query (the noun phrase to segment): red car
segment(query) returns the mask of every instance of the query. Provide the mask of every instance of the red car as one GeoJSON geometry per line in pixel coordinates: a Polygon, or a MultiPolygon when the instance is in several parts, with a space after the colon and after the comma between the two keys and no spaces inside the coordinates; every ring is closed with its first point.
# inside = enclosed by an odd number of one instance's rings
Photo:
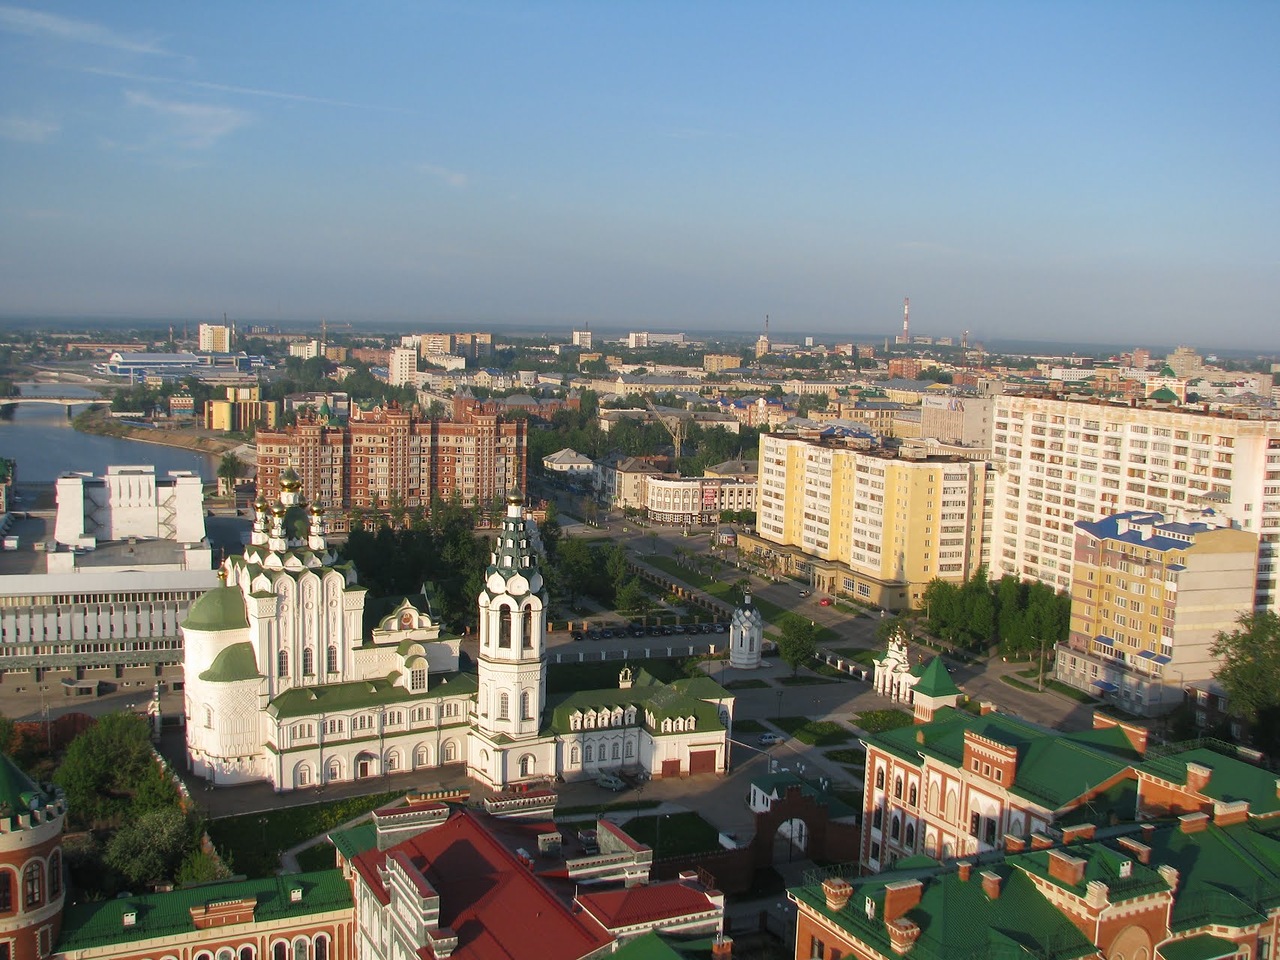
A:
{"type": "Polygon", "coordinates": [[[833,602],[832,598],[828,597],[824,597],[819,601],[819,605],[824,607],[831,606],[833,602]]]}

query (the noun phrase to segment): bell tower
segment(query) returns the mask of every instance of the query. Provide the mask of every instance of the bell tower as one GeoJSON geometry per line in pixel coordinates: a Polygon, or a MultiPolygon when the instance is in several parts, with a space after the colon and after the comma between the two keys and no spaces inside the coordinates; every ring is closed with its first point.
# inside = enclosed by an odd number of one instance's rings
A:
{"type": "Polygon", "coordinates": [[[546,700],[545,646],[547,590],[536,562],[538,558],[526,528],[521,494],[514,491],[507,496],[507,508],[479,599],[479,629],[477,730],[490,738],[501,735],[516,740],[537,737],[546,700]]]}

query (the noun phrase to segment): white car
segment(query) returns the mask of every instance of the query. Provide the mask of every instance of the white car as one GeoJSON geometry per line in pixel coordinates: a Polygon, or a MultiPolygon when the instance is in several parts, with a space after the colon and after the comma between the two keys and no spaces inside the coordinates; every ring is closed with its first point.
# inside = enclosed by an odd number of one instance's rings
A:
{"type": "Polygon", "coordinates": [[[623,780],[611,774],[604,773],[599,775],[596,780],[596,784],[602,788],[617,792],[625,789],[627,785],[623,780]]]}
{"type": "Polygon", "coordinates": [[[781,734],[766,732],[758,737],[758,744],[761,746],[769,746],[783,742],[784,738],[781,734]]]}

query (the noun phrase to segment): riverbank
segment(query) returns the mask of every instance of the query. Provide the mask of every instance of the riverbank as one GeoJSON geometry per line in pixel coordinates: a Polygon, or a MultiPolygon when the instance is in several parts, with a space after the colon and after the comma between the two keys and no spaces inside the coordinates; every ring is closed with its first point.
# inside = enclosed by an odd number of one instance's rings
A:
{"type": "Polygon", "coordinates": [[[230,438],[203,435],[191,429],[149,428],[136,426],[93,413],[85,413],[75,417],[71,424],[77,431],[101,436],[116,437],[189,450],[196,453],[218,456],[244,446],[244,441],[230,438]]]}

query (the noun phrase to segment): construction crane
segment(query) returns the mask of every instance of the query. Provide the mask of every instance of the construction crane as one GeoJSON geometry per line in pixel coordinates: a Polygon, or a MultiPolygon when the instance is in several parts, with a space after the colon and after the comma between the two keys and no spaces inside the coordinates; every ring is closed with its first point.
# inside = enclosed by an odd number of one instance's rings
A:
{"type": "Polygon", "coordinates": [[[675,461],[679,461],[682,455],[682,446],[686,433],[687,421],[676,412],[661,412],[650,399],[646,398],[647,407],[664,427],[671,436],[673,443],[675,461]]]}

